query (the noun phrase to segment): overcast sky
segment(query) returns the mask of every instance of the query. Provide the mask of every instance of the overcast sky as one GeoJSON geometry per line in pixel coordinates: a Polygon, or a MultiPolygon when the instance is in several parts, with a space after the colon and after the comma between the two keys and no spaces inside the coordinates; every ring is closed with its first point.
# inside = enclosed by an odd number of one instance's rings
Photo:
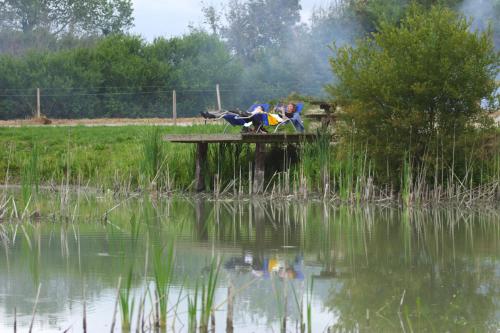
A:
{"type": "MultiPolygon", "coordinates": [[[[203,20],[201,10],[202,4],[202,0],[139,0],[133,0],[134,7],[135,25],[131,32],[141,35],[147,39],[152,40],[156,37],[160,36],[167,37],[178,36],[188,32],[188,25],[191,24],[198,26],[203,20]]],[[[303,22],[307,21],[313,7],[328,4],[330,0],[302,0],[301,3],[303,9],[301,14],[303,22]]],[[[227,1],[222,0],[203,0],[205,4],[213,4],[217,8],[221,8],[221,4],[227,1]]]]}

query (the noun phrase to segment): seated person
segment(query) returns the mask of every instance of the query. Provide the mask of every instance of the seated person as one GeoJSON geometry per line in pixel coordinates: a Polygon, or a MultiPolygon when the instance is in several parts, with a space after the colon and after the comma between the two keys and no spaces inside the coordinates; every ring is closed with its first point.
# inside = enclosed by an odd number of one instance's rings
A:
{"type": "Polygon", "coordinates": [[[237,115],[242,118],[249,118],[256,114],[260,113],[264,113],[265,111],[262,106],[258,105],[253,110],[249,111],[240,111],[239,109],[226,111],[220,110],[216,110],[210,111],[200,112],[201,116],[206,119],[218,119],[225,115],[226,114],[231,113],[237,115]]]}
{"type": "Polygon", "coordinates": [[[255,115],[261,113],[265,113],[265,112],[262,106],[256,106],[255,109],[249,112],[247,112],[249,118],[250,116],[252,120],[252,124],[254,128],[253,131],[260,131],[266,133],[267,133],[267,130],[266,129],[262,127],[263,123],[260,117],[252,117],[255,115]]]}
{"type": "Polygon", "coordinates": [[[265,109],[260,105],[256,105],[252,110],[246,111],[235,110],[225,111],[209,111],[199,113],[206,119],[219,119],[223,118],[226,114],[232,114],[237,116],[237,119],[241,119],[245,121],[243,125],[243,132],[267,132],[263,127],[263,122],[261,117],[256,117],[256,115],[266,113],[265,109]],[[253,128],[249,127],[253,126],[253,128]]]}
{"type": "Polygon", "coordinates": [[[304,132],[304,126],[300,116],[300,114],[297,110],[297,105],[293,103],[290,103],[285,106],[278,107],[277,110],[278,110],[284,113],[284,116],[290,120],[294,126],[296,130],[300,132],[304,132]]]}

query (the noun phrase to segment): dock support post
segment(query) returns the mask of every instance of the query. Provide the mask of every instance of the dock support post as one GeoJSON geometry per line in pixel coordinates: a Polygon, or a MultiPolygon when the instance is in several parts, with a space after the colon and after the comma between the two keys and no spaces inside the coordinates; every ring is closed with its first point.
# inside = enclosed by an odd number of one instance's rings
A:
{"type": "Polygon", "coordinates": [[[261,193],[264,191],[265,171],[265,147],[266,147],[265,143],[256,143],[255,154],[254,170],[253,189],[253,194],[261,193]]]}
{"type": "Polygon", "coordinates": [[[172,95],[172,108],[173,116],[172,114],[174,125],[177,125],[177,103],[176,92],[177,91],[173,90],[172,95]]]}
{"type": "Polygon", "coordinates": [[[196,161],[195,176],[195,188],[197,192],[201,192],[205,190],[205,185],[206,163],[207,159],[208,143],[204,142],[198,142],[197,145],[196,161]]]}
{"type": "Polygon", "coordinates": [[[218,111],[221,111],[222,109],[221,101],[220,90],[219,84],[217,84],[216,87],[217,103],[218,107],[218,111]]]}
{"type": "Polygon", "coordinates": [[[37,88],[37,93],[36,110],[36,117],[37,119],[41,118],[41,95],[40,88],[37,88]]]}

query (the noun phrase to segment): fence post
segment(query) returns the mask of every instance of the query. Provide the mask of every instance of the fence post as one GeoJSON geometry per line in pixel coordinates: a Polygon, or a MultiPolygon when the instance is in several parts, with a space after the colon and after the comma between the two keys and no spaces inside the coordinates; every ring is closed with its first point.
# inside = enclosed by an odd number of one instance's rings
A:
{"type": "Polygon", "coordinates": [[[220,89],[219,84],[216,84],[216,93],[217,97],[218,109],[219,111],[222,110],[221,102],[220,89]]]}
{"type": "Polygon", "coordinates": [[[41,98],[40,93],[40,88],[37,88],[37,95],[36,112],[36,118],[40,118],[41,116],[41,107],[40,102],[41,98]]]}
{"type": "Polygon", "coordinates": [[[177,113],[176,92],[177,91],[173,90],[173,108],[173,117],[174,125],[178,124],[177,123],[177,113]]]}

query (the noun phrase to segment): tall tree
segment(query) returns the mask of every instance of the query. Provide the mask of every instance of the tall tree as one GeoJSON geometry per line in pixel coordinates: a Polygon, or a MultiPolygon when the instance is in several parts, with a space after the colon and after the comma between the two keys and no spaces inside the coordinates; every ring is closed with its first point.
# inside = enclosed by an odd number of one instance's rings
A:
{"type": "MultiPolygon", "coordinates": [[[[367,153],[375,162],[375,166],[380,173],[395,171],[391,179],[397,179],[404,160],[410,156],[415,164],[421,168],[426,162],[424,169],[431,174],[440,168],[447,174],[449,166],[464,167],[465,163],[458,163],[457,156],[472,156],[465,151],[474,146],[457,140],[479,138],[481,124],[486,124],[486,115],[480,107],[480,101],[493,93],[496,87],[495,78],[499,72],[500,56],[494,50],[490,31],[478,34],[471,32],[469,21],[452,10],[437,6],[428,11],[419,6],[412,6],[398,26],[383,22],[378,32],[367,38],[359,41],[356,47],[335,48],[335,56],[331,61],[333,71],[338,81],[328,88],[333,98],[343,105],[347,129],[341,136],[346,140],[354,139],[362,145],[367,145],[367,153]],[[442,162],[435,158],[437,149],[442,151],[442,162]]],[[[466,173],[465,169],[455,171],[462,175],[466,173]]]]}
{"type": "Polygon", "coordinates": [[[455,8],[464,1],[462,0],[344,0],[343,3],[349,12],[352,12],[365,31],[370,33],[378,30],[378,26],[382,21],[396,24],[402,19],[406,11],[411,4],[416,4],[421,6],[424,8],[429,9],[434,5],[438,4],[445,7],[455,8]]]}
{"type": "Polygon", "coordinates": [[[293,33],[294,29],[300,20],[300,12],[301,8],[299,0],[230,0],[228,4],[228,11],[226,14],[227,25],[222,29],[222,35],[227,41],[230,47],[240,56],[245,60],[253,60],[263,49],[267,48],[280,47],[288,41],[293,33]]]}
{"type": "Polygon", "coordinates": [[[57,35],[65,33],[71,33],[77,35],[102,34],[106,34],[125,31],[131,27],[133,23],[131,0],[85,0],[81,1],[67,0],[0,0],[0,28],[11,30],[20,30],[26,33],[30,33],[36,30],[46,30],[57,35]]]}

